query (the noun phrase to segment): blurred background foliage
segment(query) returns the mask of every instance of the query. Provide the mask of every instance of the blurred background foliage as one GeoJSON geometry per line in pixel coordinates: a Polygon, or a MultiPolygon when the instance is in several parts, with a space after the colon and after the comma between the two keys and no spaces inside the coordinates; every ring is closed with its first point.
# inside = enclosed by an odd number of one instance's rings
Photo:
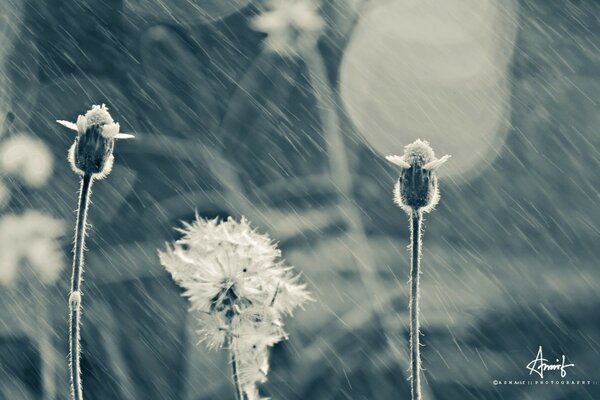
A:
{"type": "MultiPolygon", "coordinates": [[[[22,132],[43,140],[54,156],[53,174],[44,188],[30,188],[9,176],[3,178],[12,185],[12,197],[3,215],[37,209],[73,225],[78,181],[64,160],[73,137],[53,121],[74,118],[95,103],[106,103],[124,131],[136,133],[136,140],[117,144],[114,173],[95,186],[84,288],[83,369],[88,399],[195,399],[234,398],[225,356],[196,345],[195,323],[180,292],[158,264],[156,248],[178,236],[173,227],[198,212],[205,217],[244,215],[279,241],[287,260],[303,273],[317,301],[287,322],[292,338],[274,348],[269,382],[262,391],[275,399],[386,399],[407,397],[407,315],[408,231],[404,214],[392,205],[391,190],[397,173],[356,128],[340,102],[340,114],[354,185],[351,201],[358,206],[375,261],[378,293],[366,291],[352,254],[356,246],[344,235],[349,225],[341,210],[305,63],[262,51],[263,35],[248,28],[248,21],[262,6],[251,0],[170,1],[148,0],[52,0],[46,1],[4,0],[0,1],[3,141],[22,132]],[[373,298],[385,304],[384,321],[374,316],[369,305],[373,298]]],[[[574,365],[572,378],[597,380],[600,343],[598,248],[600,217],[598,209],[600,66],[600,4],[591,0],[556,2],[521,0],[515,9],[516,39],[507,67],[507,112],[500,140],[492,143],[482,164],[442,180],[442,202],[427,221],[422,298],[426,392],[429,399],[599,399],[599,386],[492,386],[492,379],[528,379],[526,366],[541,344],[548,353],[565,354],[574,365]]],[[[4,399],[35,399],[66,398],[66,300],[70,268],[53,285],[32,279],[0,289],[0,397],[4,399]]],[[[352,45],[354,27],[371,5],[354,0],[333,0],[322,3],[321,11],[328,25],[318,45],[335,90],[346,48],[352,45]]],[[[70,234],[61,242],[68,266],[70,234]]],[[[460,140],[476,140],[478,131],[466,131],[460,140]]]]}

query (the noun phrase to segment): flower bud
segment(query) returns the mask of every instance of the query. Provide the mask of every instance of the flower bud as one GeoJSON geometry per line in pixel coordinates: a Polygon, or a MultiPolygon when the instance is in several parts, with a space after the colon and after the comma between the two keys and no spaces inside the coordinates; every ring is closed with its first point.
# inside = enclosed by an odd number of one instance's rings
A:
{"type": "Polygon", "coordinates": [[[436,172],[437,169],[451,157],[447,155],[439,159],[435,158],[434,153],[428,142],[419,139],[405,147],[405,151],[403,157],[395,156],[388,156],[386,159],[402,168],[400,176],[395,186],[394,193],[394,200],[396,204],[408,213],[419,209],[425,212],[429,212],[436,206],[439,201],[439,193],[436,172]]]}
{"type": "Polygon", "coordinates": [[[112,168],[113,158],[114,139],[108,139],[102,135],[102,129],[101,125],[93,125],[86,129],[85,133],[77,137],[69,153],[69,158],[72,167],[75,172],[81,175],[87,174],[91,175],[106,176],[112,168]]]}
{"type": "Polygon", "coordinates": [[[80,175],[90,175],[98,178],[102,178],[109,174],[112,168],[114,143],[116,139],[125,139],[134,137],[126,134],[119,133],[119,124],[114,122],[105,105],[100,106],[95,105],[84,115],[80,115],[75,123],[60,120],[56,122],[78,132],[74,145],[69,149],[69,160],[74,171],[80,175]]]}

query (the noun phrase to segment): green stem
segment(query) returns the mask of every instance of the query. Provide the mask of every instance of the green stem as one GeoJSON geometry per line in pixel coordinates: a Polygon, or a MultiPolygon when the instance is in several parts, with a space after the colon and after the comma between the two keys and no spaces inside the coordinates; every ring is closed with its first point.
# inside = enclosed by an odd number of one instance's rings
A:
{"type": "Polygon", "coordinates": [[[80,333],[81,311],[81,290],[82,276],[84,264],[84,256],[87,216],[93,178],[91,175],[87,174],[82,177],[76,221],[75,232],[75,240],[73,258],[73,269],[71,281],[71,288],[69,300],[70,313],[69,324],[69,358],[71,389],[72,400],[83,400],[83,390],[81,380],[80,357],[80,333]]]}
{"type": "Polygon", "coordinates": [[[419,298],[419,282],[421,249],[421,240],[422,212],[417,209],[413,209],[410,217],[411,231],[411,270],[410,303],[409,307],[410,319],[410,343],[411,365],[411,394],[412,400],[422,400],[420,377],[421,367],[420,349],[419,312],[418,302],[419,298]]]}

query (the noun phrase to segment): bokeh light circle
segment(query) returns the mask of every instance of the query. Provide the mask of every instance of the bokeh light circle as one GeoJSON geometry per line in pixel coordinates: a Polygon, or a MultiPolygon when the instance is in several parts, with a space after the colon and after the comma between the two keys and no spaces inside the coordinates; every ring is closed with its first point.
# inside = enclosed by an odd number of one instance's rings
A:
{"type": "Polygon", "coordinates": [[[457,177],[472,177],[495,157],[509,125],[509,84],[508,68],[514,44],[516,29],[515,8],[512,2],[497,3],[490,1],[469,2],[460,0],[434,1],[397,0],[377,3],[363,14],[345,53],[341,68],[340,85],[341,97],[350,118],[370,146],[383,155],[402,152],[403,146],[417,138],[429,140],[438,155],[451,154],[454,159],[440,173],[457,177]]]}

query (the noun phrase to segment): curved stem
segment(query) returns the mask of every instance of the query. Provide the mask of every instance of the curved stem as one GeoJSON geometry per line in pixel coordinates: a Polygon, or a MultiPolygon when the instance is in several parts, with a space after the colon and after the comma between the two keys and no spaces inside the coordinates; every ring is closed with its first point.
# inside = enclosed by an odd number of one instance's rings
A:
{"type": "Polygon", "coordinates": [[[80,357],[80,330],[81,308],[81,286],[84,263],[84,255],[87,215],[93,179],[91,175],[86,174],[82,177],[76,221],[75,232],[75,239],[73,259],[73,269],[71,281],[71,291],[69,299],[70,314],[69,323],[69,358],[71,389],[72,400],[83,400],[83,390],[81,380],[80,357]]]}
{"type": "Polygon", "coordinates": [[[413,400],[422,400],[420,378],[421,367],[420,350],[419,313],[418,303],[419,297],[419,279],[420,269],[422,212],[417,209],[413,209],[410,217],[411,233],[411,268],[410,303],[409,307],[410,321],[410,343],[411,365],[411,395],[413,400]]]}

